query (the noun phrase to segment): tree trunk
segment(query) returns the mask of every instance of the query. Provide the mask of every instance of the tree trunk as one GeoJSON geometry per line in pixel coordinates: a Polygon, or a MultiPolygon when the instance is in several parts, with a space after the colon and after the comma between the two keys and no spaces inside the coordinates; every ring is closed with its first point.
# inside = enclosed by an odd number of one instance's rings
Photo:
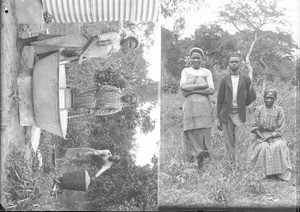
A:
{"type": "Polygon", "coordinates": [[[285,98],[299,87],[300,83],[298,83],[294,88],[285,94],[279,102],[278,105],[282,105],[281,104],[285,98]]]}
{"type": "Polygon", "coordinates": [[[258,39],[257,36],[257,32],[255,32],[254,40],[252,42],[246,57],[246,67],[247,67],[249,72],[248,73],[249,76],[252,81],[253,78],[253,69],[250,62],[250,56],[253,50],[253,48],[255,44],[258,39]]]}

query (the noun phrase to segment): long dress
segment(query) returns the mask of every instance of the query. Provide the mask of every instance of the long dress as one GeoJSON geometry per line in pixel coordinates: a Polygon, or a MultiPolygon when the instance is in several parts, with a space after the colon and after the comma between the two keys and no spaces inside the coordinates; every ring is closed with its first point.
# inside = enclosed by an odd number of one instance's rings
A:
{"type": "MultiPolygon", "coordinates": [[[[195,94],[191,94],[185,98],[183,109],[183,119],[184,143],[185,149],[187,156],[198,156],[202,151],[207,150],[210,152],[212,150],[211,137],[211,129],[213,122],[213,112],[211,103],[208,95],[195,94]]],[[[202,68],[200,70],[196,70],[191,68],[187,68],[182,71],[181,86],[184,84],[201,84],[206,81],[210,88],[214,89],[212,79],[211,73],[209,70],[202,68]]]]}
{"type": "Polygon", "coordinates": [[[256,141],[251,147],[250,152],[250,159],[254,166],[262,169],[265,175],[272,175],[277,174],[281,179],[286,180],[290,180],[292,173],[292,169],[289,154],[289,149],[285,140],[282,135],[282,131],[284,126],[284,122],[285,116],[282,107],[275,105],[268,109],[265,105],[261,105],[255,109],[255,121],[251,130],[253,132],[258,129],[264,137],[272,133],[276,132],[279,136],[275,138],[270,139],[269,142],[259,142],[257,138],[256,141]]]}
{"type": "Polygon", "coordinates": [[[123,104],[121,100],[122,94],[122,90],[113,86],[105,85],[103,85],[99,87],[98,86],[92,87],[89,89],[79,92],[73,94],[73,106],[75,109],[78,108],[84,108],[93,109],[97,110],[95,114],[93,115],[109,115],[115,113],[116,113],[122,110],[123,104]]]}
{"type": "MultiPolygon", "coordinates": [[[[58,50],[62,47],[70,47],[74,49],[74,54],[80,55],[81,52],[90,40],[86,36],[82,35],[51,35],[39,34],[37,41],[31,42],[31,44],[35,50],[37,54],[44,54],[54,52],[58,50]]],[[[121,38],[119,34],[115,32],[111,32],[104,34],[99,34],[95,35],[99,39],[97,43],[89,49],[84,58],[92,58],[96,57],[107,58],[111,56],[115,52],[119,51],[121,38]]]]}

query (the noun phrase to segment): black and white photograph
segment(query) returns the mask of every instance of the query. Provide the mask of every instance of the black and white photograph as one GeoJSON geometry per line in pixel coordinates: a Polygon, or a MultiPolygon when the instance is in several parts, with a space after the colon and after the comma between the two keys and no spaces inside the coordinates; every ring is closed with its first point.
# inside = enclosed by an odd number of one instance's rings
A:
{"type": "Polygon", "coordinates": [[[160,22],[162,26],[161,47],[161,79],[162,89],[160,97],[161,103],[161,138],[159,160],[159,182],[158,201],[161,209],[173,208],[178,210],[182,208],[199,209],[228,210],[238,208],[258,209],[269,208],[280,210],[289,209],[294,212],[297,205],[297,189],[299,185],[297,167],[297,160],[299,148],[299,121],[299,111],[296,107],[296,98],[299,91],[299,1],[253,0],[242,1],[238,0],[199,1],[187,0],[179,1],[161,0],[162,9],[160,22]]]}
{"type": "Polygon", "coordinates": [[[158,22],[160,1],[156,0],[53,0],[3,0],[1,4],[1,210],[13,211],[158,211],[157,196],[157,188],[159,129],[159,101],[158,97],[160,74],[160,26],[158,22]]]}
{"type": "Polygon", "coordinates": [[[1,188],[1,211],[295,211],[300,205],[299,150],[300,104],[300,2],[296,0],[62,0],[1,0],[1,188]]]}

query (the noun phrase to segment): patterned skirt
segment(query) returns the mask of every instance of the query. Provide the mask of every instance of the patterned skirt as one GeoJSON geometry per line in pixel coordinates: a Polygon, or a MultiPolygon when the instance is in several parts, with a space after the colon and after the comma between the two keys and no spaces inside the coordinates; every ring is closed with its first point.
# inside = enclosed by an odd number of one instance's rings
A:
{"type": "Polygon", "coordinates": [[[251,147],[250,152],[250,158],[251,162],[255,164],[255,167],[263,169],[266,175],[270,175],[277,174],[281,179],[286,180],[290,180],[292,172],[292,169],[289,154],[289,150],[287,146],[286,142],[282,137],[278,137],[274,139],[271,139],[271,142],[260,142],[262,143],[257,142],[251,147]]]}
{"type": "Polygon", "coordinates": [[[73,104],[74,108],[81,108],[81,107],[93,109],[96,108],[96,101],[95,92],[88,92],[86,93],[77,93],[73,94],[73,104]]]}

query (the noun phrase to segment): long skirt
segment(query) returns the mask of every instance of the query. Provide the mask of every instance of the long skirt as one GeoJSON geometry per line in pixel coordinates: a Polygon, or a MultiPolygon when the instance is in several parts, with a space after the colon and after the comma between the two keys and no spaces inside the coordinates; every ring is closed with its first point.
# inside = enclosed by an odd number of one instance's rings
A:
{"type": "Polygon", "coordinates": [[[184,143],[185,151],[188,157],[192,157],[191,156],[195,157],[199,155],[202,151],[207,150],[209,151],[207,152],[211,152],[212,148],[211,137],[211,128],[199,128],[201,129],[196,129],[192,130],[184,131],[184,143]]]}
{"type": "Polygon", "coordinates": [[[204,95],[196,94],[192,94],[185,98],[183,109],[183,129],[184,131],[197,129],[207,128],[211,128],[213,123],[213,112],[211,103],[209,97],[204,95]]]}
{"type": "Polygon", "coordinates": [[[262,143],[257,142],[252,145],[250,152],[250,159],[254,166],[262,169],[265,173],[265,175],[272,175],[277,174],[281,179],[286,180],[290,180],[292,173],[292,169],[289,154],[289,150],[287,146],[286,142],[283,137],[278,137],[269,142],[260,142],[262,143]]]}

